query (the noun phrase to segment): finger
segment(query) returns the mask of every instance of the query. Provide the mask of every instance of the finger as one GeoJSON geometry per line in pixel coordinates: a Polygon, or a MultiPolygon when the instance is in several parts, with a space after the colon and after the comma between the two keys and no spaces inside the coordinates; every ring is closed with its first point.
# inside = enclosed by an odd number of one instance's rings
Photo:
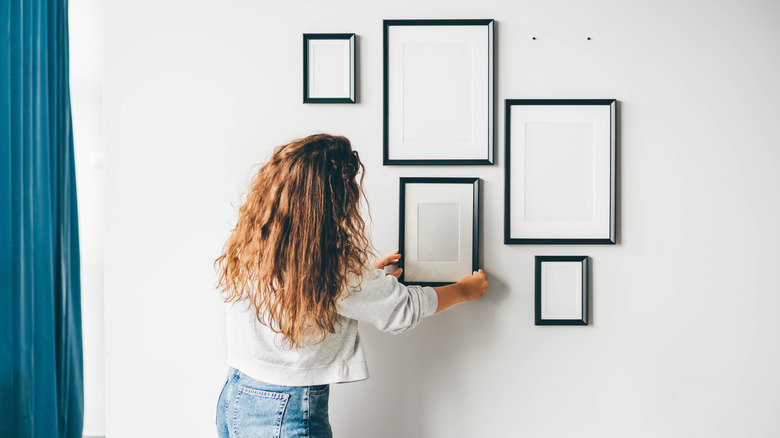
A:
{"type": "Polygon", "coordinates": [[[401,253],[400,255],[397,249],[396,251],[391,254],[386,256],[379,261],[374,264],[376,269],[384,269],[387,265],[394,264],[398,263],[401,257],[401,253]]]}
{"type": "Polygon", "coordinates": [[[387,265],[392,263],[394,259],[394,253],[390,255],[386,256],[376,263],[376,264],[380,269],[387,265]]]}
{"type": "Polygon", "coordinates": [[[385,261],[391,261],[396,259],[400,256],[396,253],[393,253],[384,257],[382,260],[385,261]]]}
{"type": "Polygon", "coordinates": [[[397,278],[400,278],[401,273],[402,275],[403,269],[401,268],[399,268],[394,271],[394,272],[389,275],[391,275],[397,278]]]}

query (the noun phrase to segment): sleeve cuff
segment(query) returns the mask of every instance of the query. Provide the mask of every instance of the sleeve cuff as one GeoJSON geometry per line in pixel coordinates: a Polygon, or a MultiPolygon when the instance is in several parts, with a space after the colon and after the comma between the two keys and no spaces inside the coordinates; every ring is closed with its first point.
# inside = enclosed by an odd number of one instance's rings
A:
{"type": "Polygon", "coordinates": [[[426,286],[422,287],[422,291],[424,307],[422,314],[423,317],[431,316],[435,314],[438,307],[438,295],[432,287],[426,286]]]}

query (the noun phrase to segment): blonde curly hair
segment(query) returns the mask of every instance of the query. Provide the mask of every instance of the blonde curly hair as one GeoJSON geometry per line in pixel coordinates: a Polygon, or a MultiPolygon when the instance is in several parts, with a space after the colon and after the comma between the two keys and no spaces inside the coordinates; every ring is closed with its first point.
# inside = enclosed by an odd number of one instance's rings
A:
{"type": "Polygon", "coordinates": [[[319,134],[296,140],[275,149],[269,161],[262,165],[250,184],[246,200],[240,208],[237,223],[215,263],[219,274],[218,287],[224,295],[225,303],[247,300],[260,322],[283,336],[293,347],[300,348],[309,342],[321,342],[328,334],[334,332],[337,319],[337,301],[349,287],[358,287],[368,259],[373,253],[360,212],[360,201],[365,198],[363,190],[364,166],[346,137],[319,134]]]}

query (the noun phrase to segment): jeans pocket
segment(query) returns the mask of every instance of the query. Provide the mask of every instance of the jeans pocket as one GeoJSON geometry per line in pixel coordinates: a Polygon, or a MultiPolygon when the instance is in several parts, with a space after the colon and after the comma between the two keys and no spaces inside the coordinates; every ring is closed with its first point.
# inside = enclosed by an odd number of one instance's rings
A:
{"type": "Polygon", "coordinates": [[[280,434],[283,415],[289,399],[288,394],[265,391],[239,385],[234,405],[233,427],[236,437],[271,437],[278,438],[280,434]]]}

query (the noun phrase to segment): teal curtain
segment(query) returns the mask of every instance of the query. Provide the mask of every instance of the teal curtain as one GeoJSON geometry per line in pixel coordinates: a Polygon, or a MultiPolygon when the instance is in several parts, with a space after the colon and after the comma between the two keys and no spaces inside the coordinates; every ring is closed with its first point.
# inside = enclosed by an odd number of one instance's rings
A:
{"type": "Polygon", "coordinates": [[[80,438],[83,424],[83,382],[78,230],[68,71],[68,29],[67,0],[0,0],[0,166],[0,437],[57,437],[80,438]]]}

